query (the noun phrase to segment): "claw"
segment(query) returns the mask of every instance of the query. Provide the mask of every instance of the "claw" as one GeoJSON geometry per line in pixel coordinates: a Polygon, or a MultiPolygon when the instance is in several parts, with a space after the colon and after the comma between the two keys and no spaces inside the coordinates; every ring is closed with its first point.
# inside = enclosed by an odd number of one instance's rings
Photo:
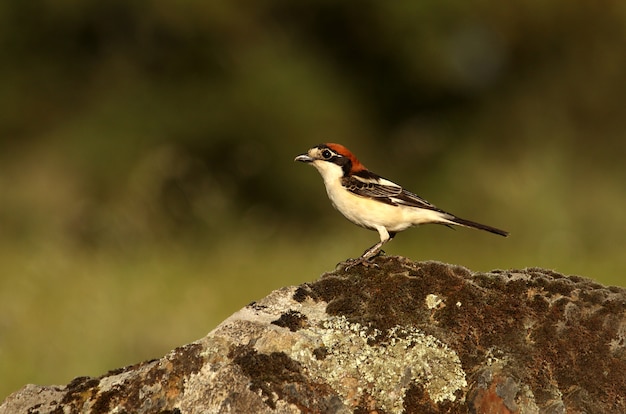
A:
{"type": "Polygon", "coordinates": [[[349,263],[344,270],[347,271],[358,265],[361,265],[366,268],[379,268],[378,264],[371,262],[374,258],[384,254],[384,251],[380,250],[376,254],[371,257],[367,257],[365,254],[355,259],[348,259],[347,262],[349,263]]]}
{"type": "Polygon", "coordinates": [[[346,272],[358,265],[361,265],[367,268],[376,268],[380,267],[377,264],[373,263],[367,259],[361,257],[357,259],[350,259],[349,262],[350,262],[344,269],[346,272]]]}

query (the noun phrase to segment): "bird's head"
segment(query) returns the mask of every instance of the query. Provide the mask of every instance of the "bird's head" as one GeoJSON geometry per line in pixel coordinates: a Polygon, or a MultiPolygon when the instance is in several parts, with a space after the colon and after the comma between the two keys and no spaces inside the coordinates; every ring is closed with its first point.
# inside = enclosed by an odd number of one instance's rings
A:
{"type": "Polygon", "coordinates": [[[294,161],[308,163],[315,167],[325,179],[336,177],[343,177],[367,170],[366,168],[347,148],[340,144],[332,143],[325,143],[310,148],[307,152],[296,157],[294,161]]]}

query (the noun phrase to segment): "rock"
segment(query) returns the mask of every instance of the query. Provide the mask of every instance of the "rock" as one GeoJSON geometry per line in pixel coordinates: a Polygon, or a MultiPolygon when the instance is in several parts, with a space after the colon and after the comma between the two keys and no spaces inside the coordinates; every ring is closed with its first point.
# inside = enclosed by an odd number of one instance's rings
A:
{"type": "Polygon", "coordinates": [[[112,371],[98,378],[79,377],[66,386],[27,386],[7,398],[0,408],[0,414],[31,413],[361,413],[626,413],[626,289],[603,286],[578,276],[567,277],[548,270],[535,268],[475,274],[462,267],[433,262],[413,262],[401,257],[377,257],[375,268],[355,267],[346,272],[343,265],[312,283],[280,289],[235,313],[204,338],[174,350],[162,358],[112,371]]]}

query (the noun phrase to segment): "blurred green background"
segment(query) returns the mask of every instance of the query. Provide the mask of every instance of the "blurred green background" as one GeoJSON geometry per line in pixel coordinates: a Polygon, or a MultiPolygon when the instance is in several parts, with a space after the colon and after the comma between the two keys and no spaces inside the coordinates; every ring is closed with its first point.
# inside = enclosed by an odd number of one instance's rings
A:
{"type": "Polygon", "coordinates": [[[431,1],[274,1],[270,2],[3,0],[0,11],[0,400],[26,383],[57,384],[163,355],[170,349],[202,337],[230,313],[280,287],[310,281],[377,241],[378,234],[354,227],[331,208],[316,170],[293,162],[294,157],[319,142],[341,142],[356,152],[365,164],[443,208],[463,217],[510,230],[509,240],[472,230],[427,226],[400,234],[385,250],[417,260],[441,260],[479,270],[541,266],[625,287],[626,257],[626,165],[626,1],[608,0],[600,4],[562,0],[497,2],[431,1]]]}

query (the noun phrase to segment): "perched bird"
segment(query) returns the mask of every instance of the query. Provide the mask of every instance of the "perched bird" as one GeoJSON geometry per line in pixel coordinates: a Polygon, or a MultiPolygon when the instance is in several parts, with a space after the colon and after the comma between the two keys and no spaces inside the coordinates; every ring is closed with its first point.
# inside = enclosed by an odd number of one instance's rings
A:
{"type": "Polygon", "coordinates": [[[456,225],[483,230],[506,237],[508,232],[489,226],[457,217],[436,207],[432,204],[398,185],[370,171],[344,146],[336,143],[328,143],[318,145],[310,149],[304,154],[298,155],[295,160],[313,165],[322,176],[328,196],[333,206],[354,224],[378,232],[381,240],[368,249],[357,259],[357,263],[364,263],[379,253],[382,246],[398,233],[410,227],[429,223],[442,224],[447,226],[456,225]]]}

